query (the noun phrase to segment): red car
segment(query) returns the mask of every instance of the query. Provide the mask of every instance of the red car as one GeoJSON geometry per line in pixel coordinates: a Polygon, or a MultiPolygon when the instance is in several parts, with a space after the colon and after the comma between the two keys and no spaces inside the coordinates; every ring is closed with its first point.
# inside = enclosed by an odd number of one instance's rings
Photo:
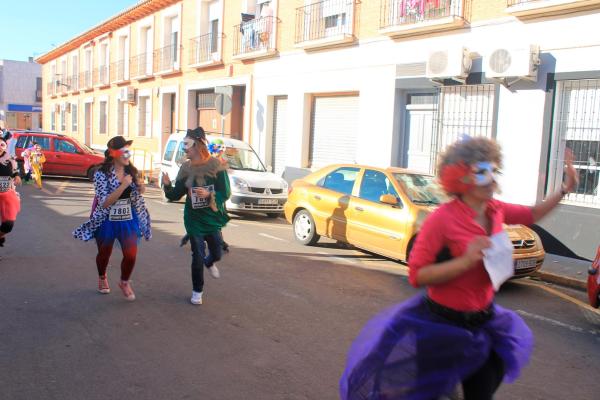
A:
{"type": "Polygon", "coordinates": [[[92,149],[76,140],[75,138],[55,133],[28,131],[12,131],[16,144],[15,153],[21,172],[24,172],[22,152],[29,147],[35,142],[41,146],[46,159],[43,169],[43,175],[49,175],[86,177],[92,181],[97,165],[103,162],[104,158],[103,154],[92,149]]]}

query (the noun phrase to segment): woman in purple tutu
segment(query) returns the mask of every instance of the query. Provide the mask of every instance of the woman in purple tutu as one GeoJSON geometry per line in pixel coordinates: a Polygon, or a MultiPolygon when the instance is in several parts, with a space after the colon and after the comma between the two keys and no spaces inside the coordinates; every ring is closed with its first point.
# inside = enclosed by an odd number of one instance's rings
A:
{"type": "Polygon", "coordinates": [[[533,334],[518,314],[494,304],[494,291],[513,273],[512,244],[503,228],[503,223],[531,225],[550,212],[578,183],[570,151],[565,158],[565,179],[560,191],[550,195],[542,202],[532,207],[508,204],[492,198],[498,189],[497,178],[502,162],[500,147],[495,141],[485,138],[468,138],[450,146],[441,157],[438,178],[444,189],[454,199],[441,206],[426,219],[415,242],[409,258],[409,282],[416,287],[426,287],[426,292],[388,309],[369,321],[351,347],[345,370],[340,382],[340,395],[343,400],[367,399],[372,400],[431,400],[450,395],[461,384],[466,400],[490,400],[501,383],[514,381],[528,361],[533,347],[533,334]]]}

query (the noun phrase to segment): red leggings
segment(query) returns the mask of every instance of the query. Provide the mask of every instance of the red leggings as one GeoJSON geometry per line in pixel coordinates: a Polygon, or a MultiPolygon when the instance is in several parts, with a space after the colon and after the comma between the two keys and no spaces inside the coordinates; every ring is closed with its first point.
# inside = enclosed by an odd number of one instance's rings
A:
{"type": "MultiPolygon", "coordinates": [[[[135,239],[123,241],[119,240],[122,249],[123,257],[121,264],[121,280],[125,281],[129,280],[135,265],[137,250],[137,240],[135,239]]],[[[106,275],[109,260],[113,249],[114,241],[101,243],[97,239],[98,253],[96,259],[96,261],[98,272],[101,277],[106,275]]]]}

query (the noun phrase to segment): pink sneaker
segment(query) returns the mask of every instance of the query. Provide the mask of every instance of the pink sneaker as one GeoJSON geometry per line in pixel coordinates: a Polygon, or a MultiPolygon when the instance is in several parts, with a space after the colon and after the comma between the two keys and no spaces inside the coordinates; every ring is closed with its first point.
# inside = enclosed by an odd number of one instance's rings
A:
{"type": "Polygon", "coordinates": [[[124,296],[125,296],[126,300],[130,301],[134,301],[135,299],[135,295],[131,286],[130,281],[121,281],[118,285],[122,291],[124,296]]]}
{"type": "Polygon", "coordinates": [[[98,285],[98,289],[99,293],[104,294],[108,294],[110,293],[110,289],[106,275],[103,277],[99,277],[98,285]]]}

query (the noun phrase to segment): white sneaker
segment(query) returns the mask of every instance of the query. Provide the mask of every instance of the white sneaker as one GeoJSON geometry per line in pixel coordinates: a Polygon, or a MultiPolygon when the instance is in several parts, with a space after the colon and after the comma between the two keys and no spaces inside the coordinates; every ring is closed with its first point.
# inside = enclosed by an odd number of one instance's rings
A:
{"type": "Polygon", "coordinates": [[[203,302],[202,298],[203,292],[197,292],[193,291],[192,294],[192,296],[190,300],[192,304],[197,305],[201,305],[203,302]]]}
{"type": "Polygon", "coordinates": [[[216,264],[213,264],[209,269],[211,276],[216,279],[220,278],[220,273],[218,269],[216,264]]]}

